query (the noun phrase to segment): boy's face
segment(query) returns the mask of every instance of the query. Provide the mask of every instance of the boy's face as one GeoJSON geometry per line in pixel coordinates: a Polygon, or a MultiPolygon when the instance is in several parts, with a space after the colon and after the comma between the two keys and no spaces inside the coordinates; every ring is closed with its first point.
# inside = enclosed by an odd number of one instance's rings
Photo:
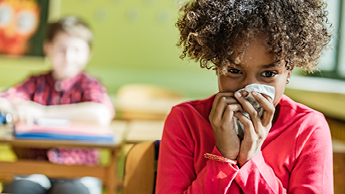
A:
{"type": "Polygon", "coordinates": [[[275,98],[273,102],[274,106],[276,106],[280,100],[284,92],[287,78],[291,76],[291,70],[286,67],[284,61],[276,62],[274,55],[270,53],[270,47],[267,43],[265,36],[256,36],[253,40],[249,45],[246,50],[242,57],[239,57],[239,61],[235,59],[243,52],[242,45],[238,45],[233,53],[230,57],[231,63],[227,68],[226,75],[222,74],[218,71],[218,84],[219,92],[235,92],[240,89],[244,88],[245,86],[253,83],[270,85],[275,87],[275,98]]]}
{"type": "Polygon", "coordinates": [[[51,42],[46,42],[44,45],[44,49],[47,56],[51,60],[52,64],[53,76],[55,79],[60,80],[71,78],[75,76],[81,72],[89,61],[90,53],[90,49],[88,43],[83,39],[69,34],[62,31],[57,33],[57,34],[51,42]]]}

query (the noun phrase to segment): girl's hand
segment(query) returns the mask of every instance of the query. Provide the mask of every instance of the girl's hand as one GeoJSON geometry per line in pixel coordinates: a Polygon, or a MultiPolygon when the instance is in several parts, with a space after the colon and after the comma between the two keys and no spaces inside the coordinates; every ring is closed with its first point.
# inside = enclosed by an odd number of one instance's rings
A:
{"type": "Polygon", "coordinates": [[[210,122],[212,126],[215,138],[217,148],[224,157],[231,159],[236,159],[239,153],[240,149],[240,140],[235,131],[234,126],[233,120],[234,112],[243,111],[243,109],[236,99],[234,98],[234,94],[229,92],[225,93],[218,93],[215,98],[213,104],[209,117],[210,122]]]}
{"type": "Polygon", "coordinates": [[[275,108],[272,101],[269,97],[264,97],[263,95],[256,92],[252,92],[253,96],[258,102],[263,109],[264,110],[263,114],[260,118],[257,112],[254,108],[250,102],[244,98],[241,94],[237,92],[235,96],[238,101],[250,116],[250,120],[241,113],[238,112],[233,115],[244,125],[245,131],[244,137],[241,143],[240,150],[237,160],[239,165],[242,166],[250,159],[254,156],[261,151],[261,147],[268,134],[269,131],[272,125],[273,115],[274,117],[275,108]]]}

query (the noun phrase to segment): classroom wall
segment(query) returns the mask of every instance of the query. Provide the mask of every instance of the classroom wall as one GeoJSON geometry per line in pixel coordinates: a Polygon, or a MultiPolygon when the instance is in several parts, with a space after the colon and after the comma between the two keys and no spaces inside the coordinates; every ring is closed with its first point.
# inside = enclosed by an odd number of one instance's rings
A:
{"type": "MultiPolygon", "coordinates": [[[[131,83],[139,83],[152,84],[165,87],[179,91],[189,98],[195,98],[208,97],[217,91],[217,80],[214,71],[200,68],[198,63],[191,61],[180,59],[181,50],[176,45],[178,38],[178,31],[175,25],[178,14],[178,9],[180,1],[176,0],[59,0],[59,3],[54,5],[54,10],[59,10],[60,16],[71,15],[79,16],[88,22],[93,30],[95,35],[95,39],[93,47],[93,56],[87,68],[89,72],[101,80],[112,94],[116,94],[117,90],[123,85],[131,83]]],[[[50,67],[44,64],[38,59],[7,59],[0,58],[0,86],[4,87],[8,87],[21,81],[30,74],[39,72],[50,67]]]]}

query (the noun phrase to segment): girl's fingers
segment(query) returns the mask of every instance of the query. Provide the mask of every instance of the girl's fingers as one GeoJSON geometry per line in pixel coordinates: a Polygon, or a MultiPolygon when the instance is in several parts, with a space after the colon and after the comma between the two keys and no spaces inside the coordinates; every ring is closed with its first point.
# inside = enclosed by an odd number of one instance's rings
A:
{"type": "Polygon", "coordinates": [[[253,122],[248,118],[246,116],[239,112],[235,112],[237,113],[234,113],[234,117],[235,117],[244,125],[245,135],[250,135],[250,137],[254,137],[255,136],[257,132],[256,133],[255,129],[253,125],[253,122]]]}
{"type": "Polygon", "coordinates": [[[262,108],[266,111],[271,111],[273,107],[274,110],[273,102],[272,104],[272,99],[270,97],[263,94],[261,94],[256,92],[252,92],[253,97],[254,97],[262,108]]]}
{"type": "Polygon", "coordinates": [[[226,106],[222,119],[222,122],[225,128],[227,128],[230,124],[232,122],[232,118],[235,112],[239,112],[243,110],[240,104],[230,104],[226,106]]]}
{"type": "Polygon", "coordinates": [[[215,98],[209,117],[216,122],[218,122],[222,119],[223,115],[225,109],[228,104],[232,104],[237,103],[236,99],[233,98],[233,93],[218,93],[215,98]]]}
{"type": "Polygon", "coordinates": [[[213,105],[217,105],[219,101],[222,97],[233,97],[233,93],[227,92],[222,92],[224,93],[220,92],[218,93],[217,93],[214,100],[213,105]]]}
{"type": "Polygon", "coordinates": [[[271,122],[273,118],[274,112],[274,107],[269,97],[265,97],[259,93],[253,92],[252,93],[253,97],[257,100],[259,104],[263,109],[263,115],[260,117],[259,113],[255,109],[251,103],[241,95],[237,95],[240,93],[235,93],[235,96],[237,99],[241,104],[250,117],[251,118],[247,120],[251,120],[254,127],[255,132],[261,137],[266,135],[265,134],[269,131],[264,131],[266,128],[265,127],[269,125],[271,122]]]}
{"type": "Polygon", "coordinates": [[[265,126],[266,126],[271,123],[272,120],[274,115],[275,109],[274,104],[273,106],[272,100],[270,97],[260,94],[256,92],[252,92],[253,97],[256,99],[259,104],[263,109],[264,111],[262,117],[262,125],[265,126]]]}
{"type": "Polygon", "coordinates": [[[242,106],[244,110],[248,113],[253,122],[256,123],[260,121],[260,119],[258,115],[258,113],[250,102],[246,99],[245,98],[241,93],[237,92],[236,91],[235,96],[236,98],[242,106]]]}

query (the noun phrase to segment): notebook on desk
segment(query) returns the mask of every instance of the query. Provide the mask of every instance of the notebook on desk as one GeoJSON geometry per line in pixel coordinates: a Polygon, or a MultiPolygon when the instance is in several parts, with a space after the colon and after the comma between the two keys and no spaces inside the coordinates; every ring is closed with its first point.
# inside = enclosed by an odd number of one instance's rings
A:
{"type": "Polygon", "coordinates": [[[96,141],[110,141],[115,142],[115,135],[113,131],[112,131],[110,127],[104,127],[91,125],[70,123],[65,123],[64,125],[58,124],[51,125],[43,124],[36,122],[34,124],[28,125],[24,123],[19,123],[14,126],[14,134],[17,139],[32,139],[55,140],[73,140],[96,141]]]}

